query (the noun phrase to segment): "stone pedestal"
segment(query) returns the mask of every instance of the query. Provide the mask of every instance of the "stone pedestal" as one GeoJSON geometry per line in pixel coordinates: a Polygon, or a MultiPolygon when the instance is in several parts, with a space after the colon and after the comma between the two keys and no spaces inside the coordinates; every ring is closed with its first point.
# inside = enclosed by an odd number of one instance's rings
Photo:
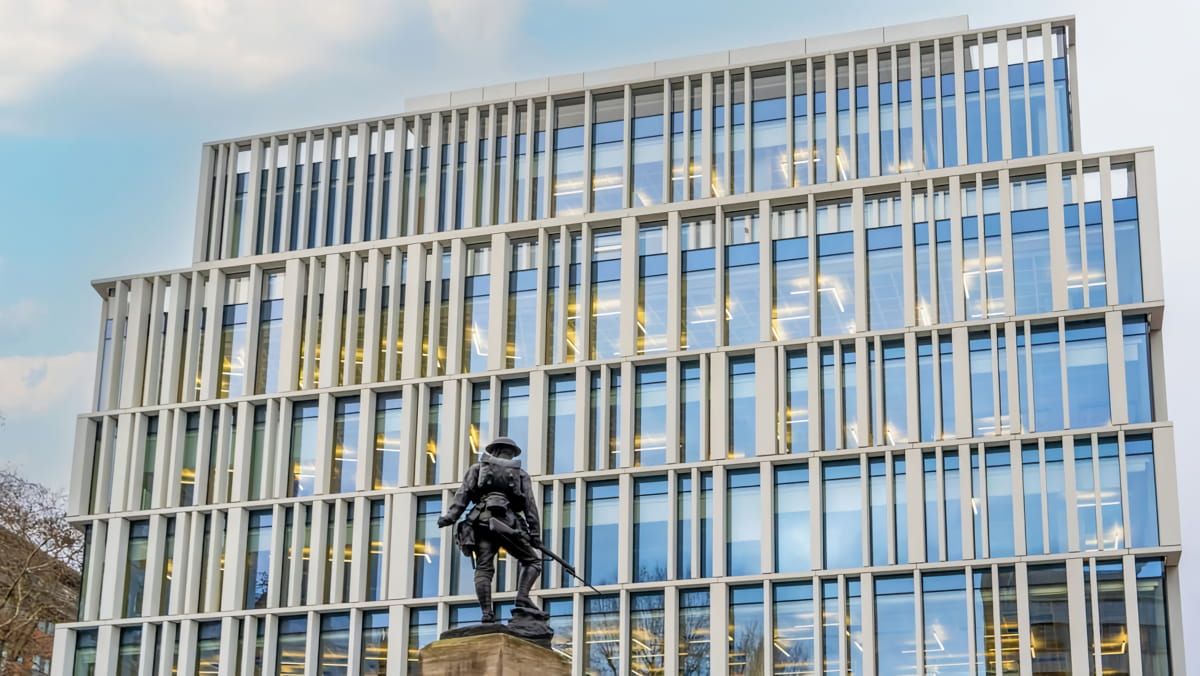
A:
{"type": "Polygon", "coordinates": [[[570,676],[570,665],[566,658],[550,649],[503,632],[440,639],[428,645],[420,651],[421,676],[516,676],[521,675],[570,676]]]}

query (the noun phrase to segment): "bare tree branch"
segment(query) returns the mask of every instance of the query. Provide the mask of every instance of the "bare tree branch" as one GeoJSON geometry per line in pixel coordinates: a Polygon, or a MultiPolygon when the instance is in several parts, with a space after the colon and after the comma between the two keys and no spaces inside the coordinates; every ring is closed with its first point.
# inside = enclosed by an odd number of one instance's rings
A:
{"type": "Polygon", "coordinates": [[[4,645],[4,653],[0,657],[0,674],[25,674],[35,656],[48,655],[52,645],[49,625],[74,619],[83,554],[83,534],[66,521],[66,495],[21,478],[16,471],[0,469],[0,564],[0,645],[4,645]]]}

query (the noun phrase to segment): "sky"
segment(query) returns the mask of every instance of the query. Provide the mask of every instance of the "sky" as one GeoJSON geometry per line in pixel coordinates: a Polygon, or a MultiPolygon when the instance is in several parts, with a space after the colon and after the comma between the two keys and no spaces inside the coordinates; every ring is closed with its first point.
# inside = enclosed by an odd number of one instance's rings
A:
{"type": "MultiPolygon", "coordinates": [[[[1076,14],[1083,150],[1090,153],[1155,145],[1167,306],[1165,328],[1169,415],[1176,423],[1176,451],[1185,531],[1183,584],[1188,627],[1200,627],[1200,507],[1200,492],[1187,491],[1187,480],[1200,471],[1200,457],[1186,441],[1200,433],[1200,417],[1188,415],[1199,400],[1197,358],[1188,338],[1200,334],[1200,294],[1191,291],[1200,236],[1185,208],[1189,174],[1200,149],[1196,129],[1198,66],[1191,34],[1200,23],[1200,3],[1177,0],[1010,0],[999,2],[940,0],[761,1],[487,0],[0,0],[0,347],[0,463],[54,487],[66,488],[76,415],[89,407],[101,301],[89,284],[95,278],[185,267],[190,262],[200,151],[204,141],[401,112],[404,98],[549,75],[576,72],[965,13],[975,27],[1076,14]]],[[[1200,666],[1200,646],[1190,645],[1190,663],[1200,666]]]]}

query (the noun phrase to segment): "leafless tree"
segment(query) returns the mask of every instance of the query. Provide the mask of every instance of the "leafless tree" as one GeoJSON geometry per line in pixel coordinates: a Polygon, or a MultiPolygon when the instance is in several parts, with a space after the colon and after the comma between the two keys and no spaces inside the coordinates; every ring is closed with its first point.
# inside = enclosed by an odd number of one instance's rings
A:
{"type": "Polygon", "coordinates": [[[0,643],[6,656],[0,659],[0,674],[25,674],[34,655],[49,655],[52,638],[45,630],[48,624],[68,621],[74,618],[83,556],[83,534],[67,522],[65,516],[65,495],[24,479],[13,470],[0,470],[0,573],[0,643]]]}

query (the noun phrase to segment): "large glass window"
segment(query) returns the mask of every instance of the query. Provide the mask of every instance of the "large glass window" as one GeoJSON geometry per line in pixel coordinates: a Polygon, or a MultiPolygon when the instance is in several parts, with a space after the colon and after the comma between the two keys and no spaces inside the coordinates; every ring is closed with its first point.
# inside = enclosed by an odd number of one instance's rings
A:
{"type": "Polygon", "coordinates": [[[283,317],[283,272],[268,272],[263,275],[258,332],[257,361],[255,372],[255,394],[272,393],[278,391],[283,317]]]}
{"type": "Polygon", "coordinates": [[[593,96],[592,137],[592,210],[597,212],[621,209],[624,205],[624,99],[622,92],[593,96]]]}
{"type": "Polygon", "coordinates": [[[938,125],[937,79],[933,45],[921,46],[920,55],[920,74],[922,135],[923,147],[924,169],[935,169],[939,167],[940,155],[938,151],[939,140],[938,125]]]}
{"type": "Polygon", "coordinates": [[[269,584],[272,514],[270,510],[256,510],[249,513],[245,559],[244,600],[244,608],[266,608],[269,584]]]}
{"type": "Polygon", "coordinates": [[[717,319],[714,235],[714,223],[710,217],[682,222],[680,228],[683,276],[681,297],[683,326],[680,335],[680,348],[685,349],[702,349],[716,346],[716,325],[717,319]]]}
{"type": "Polygon", "coordinates": [[[754,356],[730,358],[729,367],[728,442],[727,457],[732,458],[756,456],[756,436],[755,369],[754,356]]]}
{"type": "Polygon", "coordinates": [[[815,616],[813,603],[812,584],[808,582],[779,583],[773,587],[773,647],[775,676],[809,673],[816,673],[815,636],[815,616]]]}
{"type": "Polygon", "coordinates": [[[359,452],[359,427],[360,409],[358,397],[341,397],[336,399],[330,472],[330,492],[351,492],[356,489],[359,452]]]}
{"type": "Polygon", "coordinates": [[[646,206],[661,203],[663,199],[664,174],[663,169],[663,125],[664,101],[662,88],[655,87],[633,91],[632,124],[632,198],[633,206],[646,206]]]}
{"type": "MultiPolygon", "coordinates": [[[[746,85],[740,71],[734,71],[731,80],[731,99],[730,134],[730,161],[732,173],[732,194],[744,193],[747,189],[745,157],[746,157],[746,130],[745,119],[746,85]]],[[[714,194],[723,194],[715,189],[714,194]]]]}
{"type": "Polygon", "coordinates": [[[726,344],[735,345],[759,342],[759,308],[760,298],[758,274],[758,259],[759,217],[757,211],[726,214],[725,219],[726,244],[725,249],[725,281],[726,293],[724,314],[726,334],[726,344]]]}
{"type": "MultiPolygon", "coordinates": [[[[136,676],[139,671],[140,651],[142,636],[142,629],[141,625],[123,627],[119,629],[119,641],[115,672],[117,676],[136,676]]],[[[39,667],[40,657],[35,657],[31,665],[33,669],[28,673],[36,674],[43,673],[39,667]]]]}
{"type": "Polygon", "coordinates": [[[290,448],[290,480],[288,496],[292,497],[313,495],[315,491],[315,483],[317,467],[317,422],[319,407],[316,401],[293,403],[290,448]]]}
{"type": "Polygon", "coordinates": [[[962,52],[964,72],[964,99],[966,119],[967,164],[976,164],[983,161],[982,132],[983,111],[981,106],[979,45],[972,38],[966,38],[962,52]]]}
{"type": "Polygon", "coordinates": [[[147,416],[146,423],[146,432],[141,456],[140,498],[139,503],[142,510],[151,508],[155,478],[155,468],[157,451],[158,431],[158,415],[147,416]]]}
{"type": "Polygon", "coordinates": [[[787,187],[787,145],[785,96],[786,82],[784,69],[773,69],[752,74],[752,118],[753,122],[752,137],[752,183],[754,191],[773,190],[787,187]]]}
{"type": "Polygon", "coordinates": [[[1109,424],[1110,419],[1107,350],[1103,320],[1067,323],[1066,334],[1066,368],[1070,423],[1073,428],[1089,427],[1109,424]]]}
{"type": "Polygon", "coordinates": [[[883,438],[876,441],[889,446],[908,440],[907,393],[906,357],[903,341],[891,341],[883,344],[883,438]]]}
{"type": "Polygon", "coordinates": [[[702,439],[704,430],[701,425],[702,403],[706,395],[701,377],[701,367],[698,361],[685,361],[680,363],[679,429],[680,461],[685,462],[695,462],[702,458],[703,450],[702,439]]]}
{"type": "Polygon", "coordinates": [[[856,177],[863,178],[872,176],[870,145],[871,132],[870,113],[870,88],[868,84],[868,62],[866,56],[861,54],[854,57],[854,75],[855,140],[856,170],[856,177]]]}
{"type": "MultiPolygon", "coordinates": [[[[936,232],[936,226],[929,223],[928,198],[924,191],[913,191],[912,196],[913,241],[914,255],[915,290],[916,291],[915,306],[916,323],[921,326],[933,325],[937,317],[937,306],[934,302],[933,290],[935,281],[933,274],[935,267],[931,258],[933,246],[931,242],[931,227],[936,232]]],[[[952,321],[952,317],[943,317],[941,321],[952,321]]]]}
{"type": "Polygon", "coordinates": [[[937,431],[935,423],[936,395],[935,388],[933,343],[930,337],[920,337],[917,341],[917,376],[919,427],[918,434],[913,436],[924,442],[934,440],[937,431]]]}
{"type": "Polygon", "coordinates": [[[1154,398],[1152,384],[1152,370],[1150,354],[1150,326],[1145,316],[1125,317],[1123,328],[1123,344],[1128,420],[1132,423],[1149,422],[1154,419],[1154,398]]]}
{"type": "MultiPolygon", "coordinates": [[[[1017,314],[1026,314],[1048,312],[1053,308],[1050,256],[1049,220],[1047,208],[1046,183],[1043,176],[1013,180],[1011,184],[1012,205],[1011,222],[1013,237],[1013,255],[1015,298],[1015,309],[1017,314]]],[[[989,285],[989,295],[993,291],[989,285]]]]}
{"type": "Polygon", "coordinates": [[[548,455],[546,465],[550,472],[555,474],[573,471],[574,465],[576,417],[575,419],[576,393],[575,375],[571,374],[551,376],[549,387],[547,447],[548,455]]]}
{"type": "Polygon", "coordinates": [[[838,335],[852,333],[856,331],[855,271],[850,201],[837,203],[819,204],[816,209],[817,253],[817,284],[819,303],[819,323],[821,335],[838,335]]]}
{"type": "MultiPolygon", "coordinates": [[[[926,672],[939,674],[968,673],[971,637],[968,629],[966,581],[962,572],[925,574],[921,578],[922,601],[924,661],[926,672]]],[[[891,615],[885,617],[890,621],[891,615]]]]}
{"type": "Polygon", "coordinates": [[[667,477],[645,477],[636,479],[634,483],[633,543],[634,551],[634,582],[641,582],[663,580],[667,579],[668,563],[667,559],[669,506],[667,477]]]}
{"type": "Polygon", "coordinates": [[[620,635],[620,597],[615,595],[584,597],[583,639],[584,672],[590,674],[615,674],[619,672],[622,659],[620,635]]]}
{"type": "Polygon", "coordinates": [[[1018,32],[1008,35],[1007,59],[1009,90],[1009,109],[1010,131],[1013,159],[1029,156],[1028,126],[1026,112],[1025,70],[1023,40],[1018,32]]]}
{"type": "Polygon", "coordinates": [[[812,104],[813,136],[811,160],[814,166],[815,178],[815,183],[823,183],[828,181],[835,180],[836,174],[828,166],[828,159],[832,154],[828,147],[827,95],[826,66],[824,58],[813,60],[812,88],[813,100],[812,104]]]}
{"type": "Polygon", "coordinates": [[[666,464],[666,371],[664,366],[639,366],[636,371],[634,450],[634,466],[657,465],[666,464]]]}
{"type": "Polygon", "coordinates": [[[836,163],[836,176],[833,180],[846,180],[853,176],[854,168],[852,150],[852,144],[853,132],[851,120],[850,81],[849,83],[850,70],[849,59],[842,57],[835,61],[836,85],[835,95],[836,113],[835,123],[836,135],[835,159],[836,163]]]}
{"type": "Polygon", "coordinates": [[[887,565],[889,561],[889,511],[890,501],[888,496],[889,484],[887,478],[887,457],[873,457],[868,460],[868,487],[870,534],[870,560],[872,565],[887,565]]]}
{"type": "Polygon", "coordinates": [[[903,250],[899,211],[900,197],[896,195],[868,198],[865,204],[864,219],[866,227],[869,325],[872,330],[902,327],[904,323],[904,311],[903,250]]]}
{"type": "Polygon", "coordinates": [[[372,485],[374,489],[399,487],[403,457],[400,437],[403,423],[402,393],[398,392],[379,393],[376,400],[375,425],[374,429],[373,480],[372,485]]]}
{"type": "Polygon", "coordinates": [[[305,668],[307,617],[302,615],[283,617],[279,619],[278,628],[276,671],[276,676],[304,674],[305,668]]]}
{"type": "Polygon", "coordinates": [[[982,57],[984,97],[984,120],[986,131],[985,137],[987,153],[987,161],[1001,160],[1003,156],[1000,89],[999,84],[999,53],[998,44],[993,34],[984,38],[982,57]]]}
{"type": "Polygon", "coordinates": [[[761,585],[739,587],[730,587],[729,595],[728,674],[735,675],[754,676],[764,673],[764,617],[763,590],[761,585]]]}
{"type": "Polygon", "coordinates": [[[704,676],[710,673],[710,604],[708,588],[701,589],[685,589],[679,591],[679,612],[677,617],[678,653],[678,666],[680,673],[704,676]]]}
{"type": "Polygon", "coordinates": [[[733,576],[758,574],[762,572],[760,551],[762,519],[760,501],[759,470],[755,468],[734,470],[727,473],[726,546],[727,574],[733,576]]]}
{"type": "Polygon", "coordinates": [[[1087,609],[1087,627],[1089,666],[1094,673],[1115,674],[1129,673],[1129,653],[1127,649],[1128,632],[1123,565],[1120,560],[1095,562],[1085,561],[1083,565],[1085,605],[1087,609]]]}
{"type": "Polygon", "coordinates": [[[215,675],[219,673],[220,659],[221,621],[198,622],[194,669],[194,673],[199,676],[215,675]]]}
{"type": "Polygon", "coordinates": [[[247,308],[249,289],[249,281],[246,276],[227,278],[223,308],[220,359],[221,369],[218,392],[218,398],[227,398],[231,396],[239,396],[245,393],[246,362],[248,345],[247,308]]]}
{"type": "Polygon", "coordinates": [[[568,660],[573,660],[574,648],[573,612],[574,606],[571,598],[544,599],[543,606],[549,616],[548,623],[554,632],[551,642],[551,648],[568,660]]]}
{"type": "Polygon", "coordinates": [[[362,617],[361,632],[361,647],[358,673],[362,676],[382,676],[387,673],[389,612],[385,610],[364,612],[362,617]]]}
{"type": "Polygon", "coordinates": [[[619,543],[618,524],[620,508],[619,503],[619,487],[616,481],[591,482],[587,486],[587,499],[585,533],[585,577],[594,585],[612,584],[618,582],[619,543]]]}
{"type": "Polygon", "coordinates": [[[621,317],[620,299],[621,255],[621,235],[619,229],[594,232],[591,269],[590,316],[590,343],[589,358],[594,359],[616,357],[619,353],[619,341],[621,317]]]}
{"type": "MultiPolygon", "coordinates": [[[[1010,451],[1006,448],[988,449],[985,454],[985,469],[989,548],[988,557],[1006,557],[1015,555],[1014,533],[1013,482],[1010,451]]],[[[979,557],[983,554],[977,551],[975,556],[979,557]]]]}
{"type": "Polygon", "coordinates": [[[642,354],[667,350],[667,313],[664,301],[670,293],[667,272],[666,227],[662,225],[650,225],[641,227],[638,233],[639,241],[639,273],[637,327],[637,352],[642,354]]]}
{"type": "Polygon", "coordinates": [[[317,649],[318,659],[318,672],[323,676],[337,676],[349,673],[349,627],[350,621],[348,612],[335,614],[322,614],[320,621],[320,635],[317,649]]]}
{"type": "Polygon", "coordinates": [[[369,501],[368,542],[366,580],[366,600],[378,600],[384,596],[383,581],[385,521],[385,502],[381,499],[369,501]]]}
{"type": "Polygon", "coordinates": [[[953,43],[949,41],[943,41],[940,45],[939,51],[940,69],[940,100],[943,166],[950,167],[959,165],[957,146],[957,124],[955,106],[955,84],[953,43]]]}
{"type": "Polygon", "coordinates": [[[1135,565],[1138,618],[1143,673],[1158,675],[1171,673],[1170,635],[1168,623],[1168,614],[1165,571],[1165,567],[1162,559],[1137,559],[1135,565]]]}
{"type": "Polygon", "coordinates": [[[670,130],[671,176],[670,201],[675,202],[685,201],[685,188],[688,172],[688,149],[684,134],[685,114],[685,90],[683,81],[675,81],[670,84],[670,130]]]}
{"type": "Polygon", "coordinates": [[[786,340],[811,335],[811,286],[808,243],[807,207],[801,206],[777,209],[772,212],[773,266],[772,277],[772,337],[776,340],[786,340]]]}
{"type": "Polygon", "coordinates": [[[897,56],[899,132],[900,159],[899,168],[900,172],[911,171],[917,167],[914,163],[913,140],[912,84],[911,79],[912,67],[910,54],[906,48],[898,48],[896,52],[897,56]]]}
{"type": "Polygon", "coordinates": [[[423,484],[438,483],[445,479],[448,472],[450,450],[445,442],[448,425],[442,422],[443,396],[441,388],[429,388],[426,401],[428,406],[424,445],[424,452],[418,459],[418,481],[423,484]],[[439,455],[444,451],[447,455],[443,457],[439,455]]]}
{"type": "Polygon", "coordinates": [[[632,673],[643,674],[652,674],[663,673],[665,630],[665,618],[663,594],[659,592],[644,592],[630,594],[630,668],[632,673]]]}
{"type": "Polygon", "coordinates": [[[490,251],[488,247],[473,247],[466,250],[466,278],[464,283],[463,314],[463,333],[461,347],[461,368],[463,372],[482,372],[488,369],[489,335],[490,328],[489,311],[490,279],[489,270],[490,251]]]}
{"type": "Polygon", "coordinates": [[[857,448],[863,443],[869,443],[869,438],[866,433],[870,427],[864,427],[861,431],[858,423],[857,404],[856,353],[850,345],[844,345],[841,354],[841,382],[842,424],[845,448],[857,448]]]}
{"type": "Polygon", "coordinates": [[[97,632],[96,628],[88,630],[80,630],[75,632],[75,649],[73,661],[73,673],[77,676],[94,676],[96,665],[96,654],[97,632]]]}
{"type": "Polygon", "coordinates": [[[413,597],[426,598],[439,596],[438,586],[440,563],[442,552],[442,529],[438,527],[436,522],[441,513],[442,501],[437,495],[417,498],[416,529],[413,550],[413,597]]]}
{"type": "Polygon", "coordinates": [[[407,647],[408,672],[419,671],[419,658],[421,649],[436,639],[438,634],[437,613],[436,606],[427,608],[411,608],[409,612],[409,625],[407,647]]]}
{"type": "Polygon", "coordinates": [[[974,436],[979,436],[998,433],[998,426],[996,417],[995,396],[993,378],[993,358],[990,336],[984,332],[970,334],[969,343],[969,355],[972,413],[972,431],[974,436]]]}
{"type": "Polygon", "coordinates": [[[124,592],[123,617],[140,617],[142,613],[146,576],[146,566],[148,554],[149,528],[149,520],[141,520],[130,523],[128,539],[126,566],[124,577],[124,592]]]}
{"type": "Polygon", "coordinates": [[[1157,509],[1158,505],[1155,478],[1155,463],[1152,436],[1145,434],[1127,436],[1125,442],[1126,487],[1128,492],[1129,514],[1129,528],[1128,539],[1131,547],[1151,547],[1159,545],[1157,509]]]}
{"type": "Polygon", "coordinates": [[[805,571],[811,569],[811,525],[808,466],[804,464],[778,466],[775,470],[774,518],[775,572],[790,572],[805,571]]]}
{"type": "Polygon", "coordinates": [[[554,155],[553,214],[559,216],[578,214],[583,212],[584,168],[583,164],[584,104],[582,99],[572,99],[556,103],[554,113],[554,138],[553,149],[554,155]]]}
{"type": "Polygon", "coordinates": [[[1047,121],[1045,79],[1045,64],[1043,60],[1043,45],[1040,31],[1029,31],[1026,39],[1029,80],[1029,111],[1031,151],[1033,155],[1041,155],[1047,153],[1047,121]]]}
{"type": "Polygon", "coordinates": [[[809,448],[809,392],[807,356],[805,352],[790,352],[787,357],[787,395],[785,419],[785,439],[787,451],[791,453],[806,452],[809,448]]]}
{"type": "Polygon", "coordinates": [[[712,79],[712,106],[711,123],[712,133],[711,178],[710,182],[712,196],[721,197],[729,194],[728,164],[727,163],[729,139],[727,134],[726,105],[726,83],[723,76],[716,75],[712,79]]]}
{"type": "Polygon", "coordinates": [[[794,148],[792,161],[794,175],[793,186],[808,185],[811,181],[812,156],[811,147],[812,131],[809,125],[809,87],[806,63],[798,63],[793,66],[793,126],[794,148]]]}
{"type": "MultiPolygon", "coordinates": [[[[1062,382],[1058,325],[1033,326],[1031,337],[1032,381],[1034,425],[1037,430],[1048,430],[1061,429],[1063,425],[1062,382]]],[[[1023,362],[1022,337],[1018,336],[1018,358],[1023,362]]]]}
{"type": "MultiPolygon", "coordinates": [[[[894,61],[890,50],[886,49],[878,51],[877,70],[878,130],[880,157],[880,175],[893,175],[899,171],[896,150],[897,137],[896,132],[896,89],[892,69],[894,61]]],[[[870,130],[860,128],[860,135],[870,130]]]]}
{"type": "Polygon", "coordinates": [[[861,472],[858,460],[825,463],[822,468],[823,478],[823,532],[825,537],[824,554],[826,568],[850,568],[863,566],[862,543],[862,489],[861,472]]]}
{"type": "Polygon", "coordinates": [[[914,672],[916,659],[916,636],[917,632],[913,582],[912,576],[876,577],[874,581],[875,607],[875,644],[876,674],[901,674],[914,672]],[[887,618],[883,622],[879,618],[887,618]]]}
{"type": "Polygon", "coordinates": [[[1136,191],[1136,180],[1133,166],[1126,164],[1112,167],[1111,180],[1115,242],[1118,302],[1124,304],[1141,302],[1143,295],[1141,252],[1136,191]]]}
{"type": "Polygon", "coordinates": [[[1075,462],[1077,513],[1079,528],[1080,546],[1085,550],[1098,550],[1119,549],[1126,546],[1122,507],[1121,473],[1117,439],[1112,437],[1102,437],[1096,445],[1087,437],[1075,438],[1075,462]]]}
{"type": "MultiPolygon", "coordinates": [[[[511,438],[521,449],[529,450],[529,427],[530,413],[529,409],[530,399],[529,382],[525,379],[507,380],[501,383],[501,402],[499,425],[499,435],[511,438]]],[[[518,459],[524,467],[527,462],[528,454],[524,452],[518,459]]],[[[438,481],[445,481],[449,478],[440,472],[438,481]]]]}
{"type": "MultiPolygon", "coordinates": [[[[162,547],[163,557],[163,562],[160,574],[160,592],[158,610],[160,614],[167,614],[170,609],[170,600],[174,570],[175,548],[175,534],[176,522],[175,517],[167,517],[164,533],[164,539],[162,547]]],[[[84,573],[86,580],[87,563],[85,559],[84,573]]],[[[81,590],[81,599],[84,596],[81,590]]]]}

